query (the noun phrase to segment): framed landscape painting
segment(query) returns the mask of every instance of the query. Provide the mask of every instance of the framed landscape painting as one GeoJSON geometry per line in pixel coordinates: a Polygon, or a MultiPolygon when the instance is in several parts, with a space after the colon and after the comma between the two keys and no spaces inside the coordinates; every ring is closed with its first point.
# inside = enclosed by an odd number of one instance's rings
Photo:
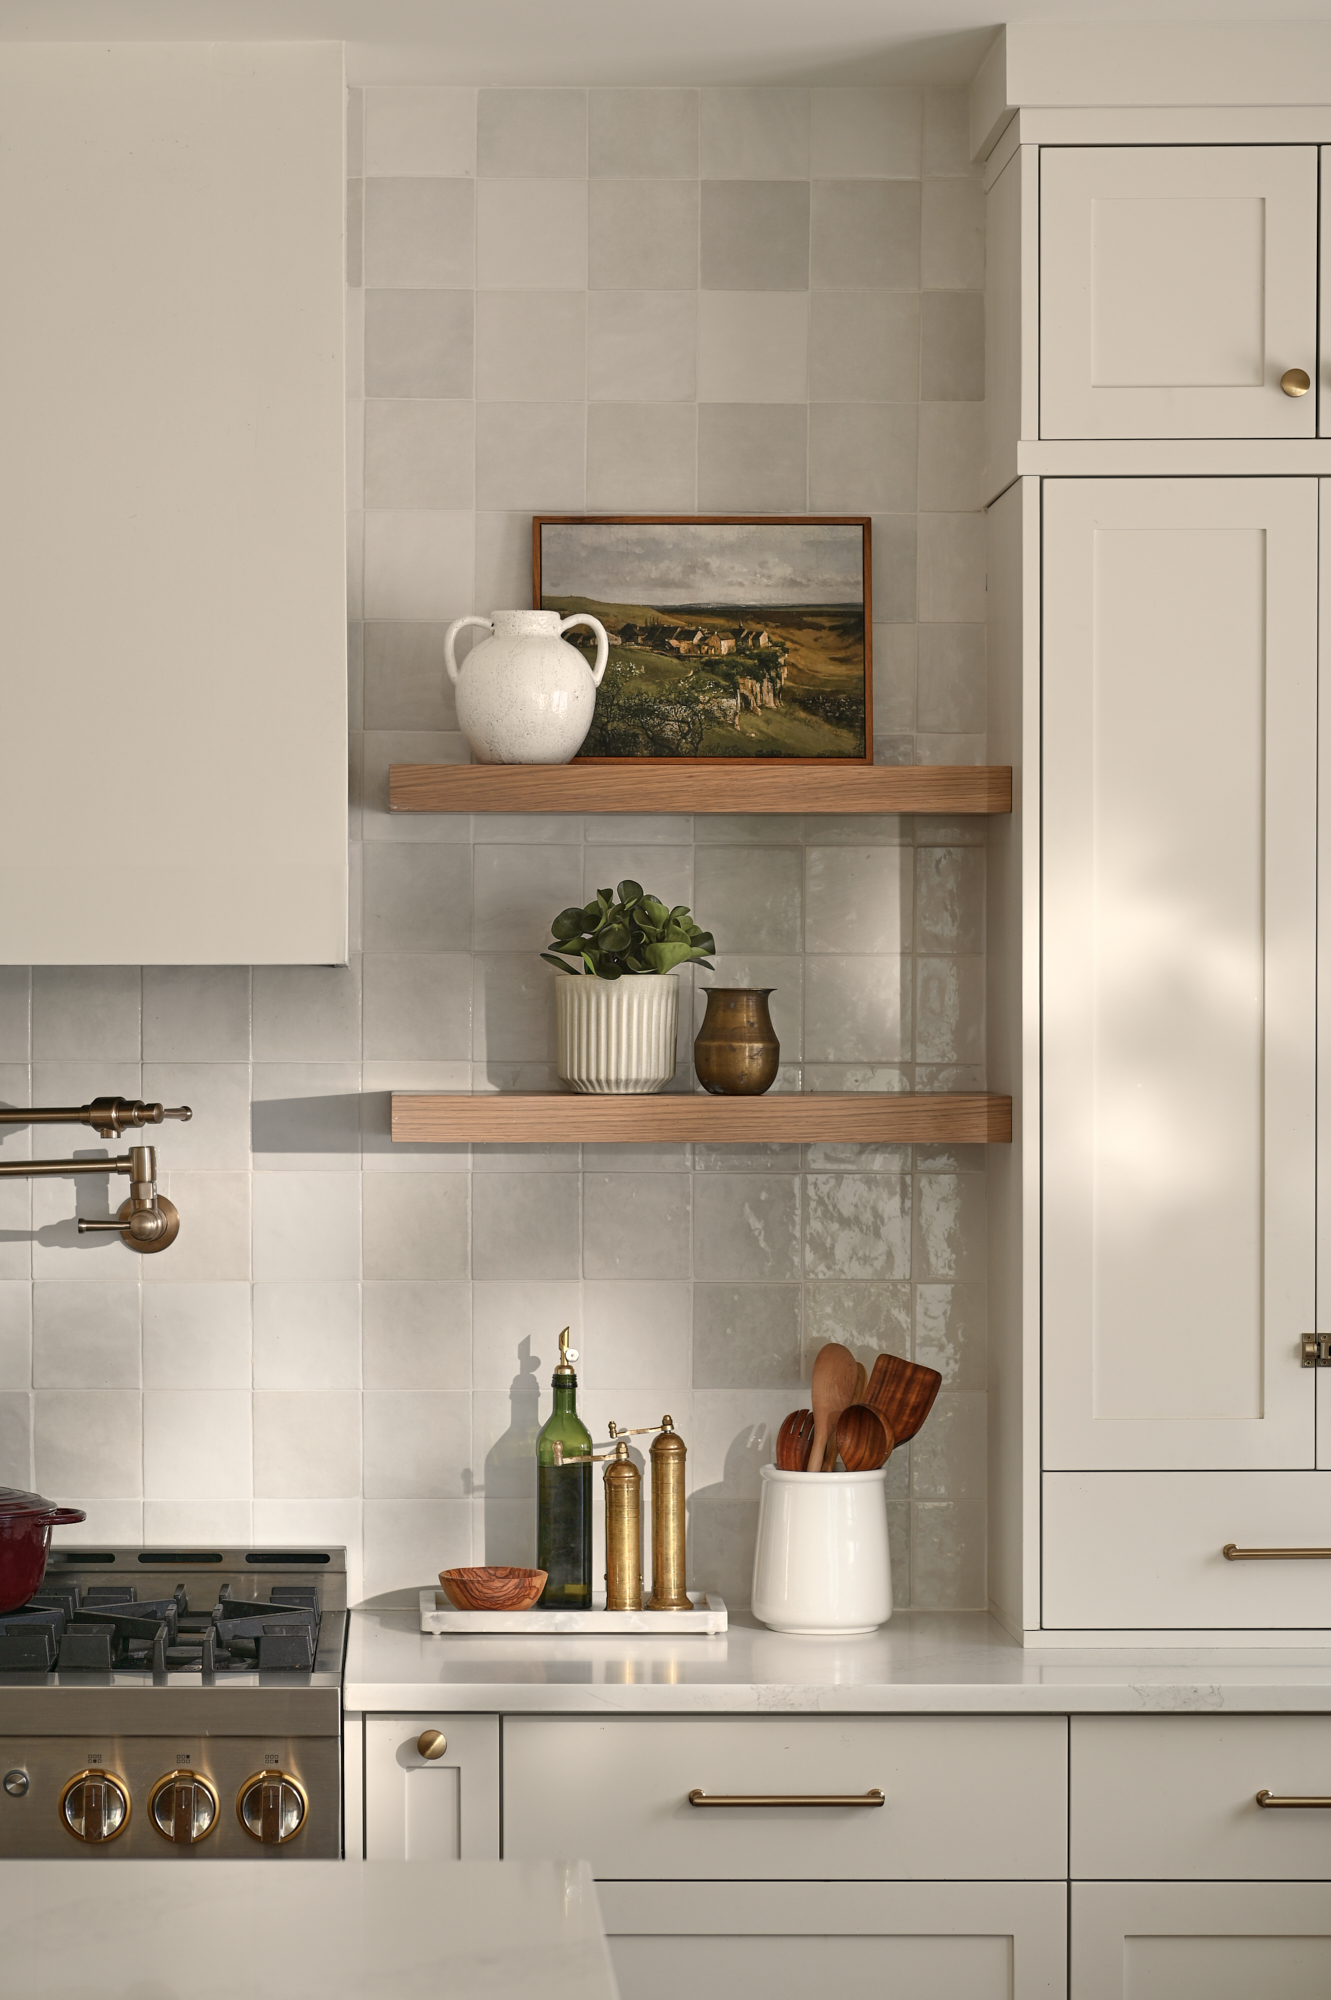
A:
{"type": "MultiPolygon", "coordinates": [[[[533,519],[534,606],[561,613],[590,612],[605,625],[611,647],[591,730],[578,756],[583,759],[872,761],[870,523],[865,517],[564,517],[533,519]]],[[[565,637],[594,653],[594,633],[576,626],[565,637]]]]}

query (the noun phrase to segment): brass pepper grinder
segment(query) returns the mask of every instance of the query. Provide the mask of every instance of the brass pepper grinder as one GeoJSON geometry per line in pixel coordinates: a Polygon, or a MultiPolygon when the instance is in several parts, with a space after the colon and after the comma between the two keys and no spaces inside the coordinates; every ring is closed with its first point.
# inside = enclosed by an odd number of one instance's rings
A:
{"type": "Polygon", "coordinates": [[[685,1474],[686,1446],[674,1428],[672,1418],[666,1414],[650,1449],[652,1481],[652,1591],[648,1608],[655,1611],[678,1611],[692,1609],[685,1587],[686,1553],[685,1474]]]}
{"type": "Polygon", "coordinates": [[[610,1425],[614,1449],[609,1453],[565,1456],[558,1441],[554,1446],[554,1465],[563,1467],[586,1463],[605,1462],[606,1550],[606,1609],[610,1611],[642,1610],[641,1473],[631,1457],[626,1433],[610,1425]]]}

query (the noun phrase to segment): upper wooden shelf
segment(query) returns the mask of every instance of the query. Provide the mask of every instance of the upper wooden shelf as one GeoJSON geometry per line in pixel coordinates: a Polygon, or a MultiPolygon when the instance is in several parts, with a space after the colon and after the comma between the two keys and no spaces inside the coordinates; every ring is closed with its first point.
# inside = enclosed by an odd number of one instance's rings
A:
{"type": "Polygon", "coordinates": [[[1010,813],[1013,798],[1010,766],[927,766],[735,763],[707,765],[630,760],[626,762],[576,762],[565,765],[394,765],[389,774],[390,809],[395,812],[518,813],[671,813],[876,814],[936,813],[950,816],[1010,813]]]}
{"type": "Polygon", "coordinates": [[[393,1093],[392,1138],[396,1142],[531,1143],[710,1141],[715,1143],[843,1141],[857,1143],[1009,1143],[1012,1131],[1012,1098],[986,1093],[955,1094],[885,1093],[770,1094],[750,1097],[679,1093],[604,1096],[572,1093],[527,1094],[497,1093],[393,1093]]]}

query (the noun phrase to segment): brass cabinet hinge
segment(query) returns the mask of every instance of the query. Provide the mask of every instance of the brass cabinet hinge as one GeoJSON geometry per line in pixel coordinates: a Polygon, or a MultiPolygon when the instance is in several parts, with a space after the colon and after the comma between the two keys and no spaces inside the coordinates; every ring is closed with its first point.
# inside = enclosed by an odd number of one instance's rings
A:
{"type": "Polygon", "coordinates": [[[1306,1368],[1331,1368],[1331,1333],[1305,1333],[1301,1338],[1302,1366],[1306,1368]]]}

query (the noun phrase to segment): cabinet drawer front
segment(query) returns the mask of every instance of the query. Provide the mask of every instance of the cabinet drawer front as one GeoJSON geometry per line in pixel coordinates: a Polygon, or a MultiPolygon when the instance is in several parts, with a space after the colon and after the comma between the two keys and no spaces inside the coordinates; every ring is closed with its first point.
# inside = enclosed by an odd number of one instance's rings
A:
{"type": "Polygon", "coordinates": [[[663,1719],[506,1718],[504,1724],[504,1848],[506,1859],[570,1853],[590,1859],[598,1878],[998,1878],[1061,1878],[1066,1866],[1066,1724],[1062,1718],[752,1718],[663,1719]],[[711,1810],[690,1805],[689,1793],[767,1798],[806,1794],[864,1794],[874,1787],[885,1793],[882,1807],[751,1805],[711,1810]]]}
{"type": "Polygon", "coordinates": [[[765,2000],[806,2000],[810,1992],[855,1987],[874,1993],[927,1996],[927,2000],[1066,2000],[1066,1889],[1062,1883],[968,1883],[872,1884],[836,1882],[760,1884],[602,1883],[597,1893],[623,2000],[679,2000],[682,1951],[687,1953],[689,2000],[733,2000],[737,1993],[762,1991],[765,2000]]]}
{"type": "Polygon", "coordinates": [[[1074,1717],[1071,1726],[1071,1873],[1080,1878],[1230,1878],[1260,1880],[1331,1879],[1331,1808],[1260,1808],[1255,1795],[1331,1797],[1331,1716],[1211,1716],[1187,1715],[1148,1717],[1074,1717]]]}
{"type": "Polygon", "coordinates": [[[1331,1560],[1225,1560],[1225,1544],[1247,1549],[1331,1546],[1331,1485],[1325,1473],[1193,1473],[1045,1474],[1043,1484],[1044,1551],[1043,1626],[1052,1630],[1300,1630],[1331,1627],[1331,1560]]]}
{"type": "Polygon", "coordinates": [[[1331,1987],[1331,1913],[1325,1887],[1302,1884],[1137,1882],[1125,1883],[1073,1883],[1071,1897],[1071,1993],[1081,2000],[1257,2000],[1324,2000],[1331,1987]]]}

